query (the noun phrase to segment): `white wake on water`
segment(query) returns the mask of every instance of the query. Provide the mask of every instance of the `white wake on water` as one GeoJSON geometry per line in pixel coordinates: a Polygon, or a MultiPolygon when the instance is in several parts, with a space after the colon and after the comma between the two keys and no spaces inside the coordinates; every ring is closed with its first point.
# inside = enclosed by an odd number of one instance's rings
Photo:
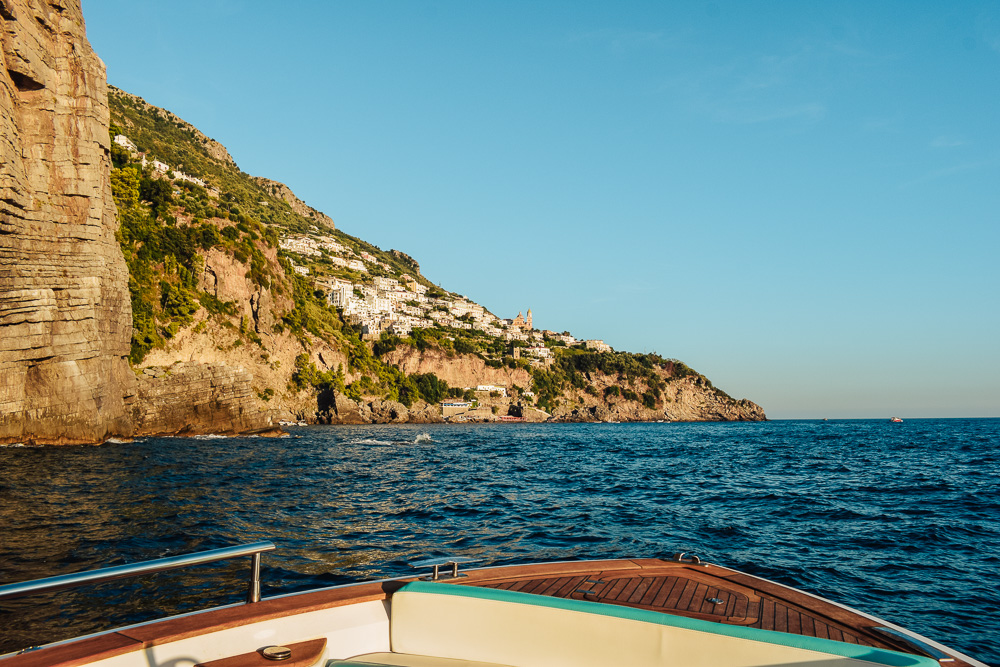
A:
{"type": "Polygon", "coordinates": [[[394,444],[390,441],[380,440],[377,439],[367,438],[355,441],[351,444],[354,444],[382,445],[382,446],[394,444]]]}

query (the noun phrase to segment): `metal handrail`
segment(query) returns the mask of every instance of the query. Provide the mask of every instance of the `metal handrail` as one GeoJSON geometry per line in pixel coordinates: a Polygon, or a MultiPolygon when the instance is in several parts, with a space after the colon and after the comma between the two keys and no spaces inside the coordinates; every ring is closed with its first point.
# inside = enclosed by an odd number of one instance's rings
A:
{"type": "Polygon", "coordinates": [[[246,556],[251,556],[251,567],[247,603],[260,602],[260,567],[261,553],[274,550],[276,546],[268,540],[254,543],[141,562],[17,583],[0,586],[0,599],[18,597],[47,592],[53,592],[82,586],[166,571],[217,561],[246,556]]]}

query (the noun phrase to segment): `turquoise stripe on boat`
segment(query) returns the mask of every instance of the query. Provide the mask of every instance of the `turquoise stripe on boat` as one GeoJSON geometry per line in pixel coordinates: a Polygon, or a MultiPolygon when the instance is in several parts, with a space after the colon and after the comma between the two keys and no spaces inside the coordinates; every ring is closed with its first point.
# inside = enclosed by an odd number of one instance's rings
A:
{"type": "Polygon", "coordinates": [[[818,638],[742,626],[736,626],[624,606],[530,594],[520,592],[451,584],[416,581],[407,584],[397,591],[446,595],[544,607],[594,614],[645,622],[742,639],[820,652],[847,658],[863,660],[892,667],[940,667],[938,662],[931,658],[883,649],[818,638]]]}

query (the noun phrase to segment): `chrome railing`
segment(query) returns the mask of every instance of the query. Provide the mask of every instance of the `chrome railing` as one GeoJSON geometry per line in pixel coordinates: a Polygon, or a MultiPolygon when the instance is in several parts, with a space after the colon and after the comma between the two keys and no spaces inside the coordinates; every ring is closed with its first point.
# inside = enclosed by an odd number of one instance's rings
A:
{"type": "Polygon", "coordinates": [[[78,573],[57,576],[25,582],[4,585],[0,586],[0,599],[18,597],[48,592],[53,592],[82,586],[166,571],[212,562],[247,556],[251,556],[251,567],[247,599],[247,603],[254,603],[260,601],[260,571],[261,553],[274,550],[276,546],[268,540],[254,543],[135,563],[78,573]]]}

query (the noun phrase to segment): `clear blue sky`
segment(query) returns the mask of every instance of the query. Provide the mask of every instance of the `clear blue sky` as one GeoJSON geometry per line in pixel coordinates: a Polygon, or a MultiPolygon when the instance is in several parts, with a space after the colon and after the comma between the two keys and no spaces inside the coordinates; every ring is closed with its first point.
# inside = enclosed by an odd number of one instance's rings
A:
{"type": "Polygon", "coordinates": [[[760,402],[770,417],[1000,416],[1000,2],[496,2],[177,0],[83,0],[89,36],[113,84],[173,111],[227,146],[243,171],[283,181],[347,232],[417,257],[426,276],[507,318],[532,307],[536,326],[605,340],[617,349],[654,352],[683,360],[731,394],[760,402]]]}

